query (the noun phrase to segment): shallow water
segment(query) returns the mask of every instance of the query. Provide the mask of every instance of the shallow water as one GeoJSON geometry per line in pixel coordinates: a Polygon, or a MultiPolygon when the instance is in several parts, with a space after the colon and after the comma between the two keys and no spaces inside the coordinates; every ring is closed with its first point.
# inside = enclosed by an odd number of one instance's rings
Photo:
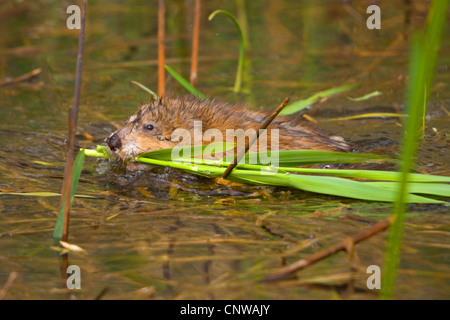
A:
{"type": "MultiPolygon", "coordinates": [[[[377,292],[368,290],[366,268],[370,265],[383,265],[386,232],[356,246],[356,255],[351,262],[343,252],[298,273],[298,279],[272,284],[257,282],[265,275],[354,234],[389,215],[392,209],[391,205],[324,196],[281,188],[246,186],[224,186],[170,169],[159,168],[149,172],[126,173],[103,160],[87,159],[77,193],[94,198],[76,198],[71,216],[70,242],[87,249],[87,254],[71,253],[65,262],[54,249],[51,235],[56,219],[59,197],[32,197],[0,195],[0,287],[13,271],[18,274],[5,299],[94,299],[106,288],[103,299],[292,299],[377,298],[377,292]],[[79,265],[82,271],[82,290],[68,296],[59,270],[70,264],[79,265]]],[[[232,103],[247,103],[251,108],[273,110],[287,95],[294,101],[350,80],[361,81],[358,88],[317,105],[308,112],[328,132],[342,136],[361,151],[392,155],[398,154],[402,127],[398,118],[334,121],[329,119],[365,113],[402,111],[407,70],[408,30],[422,24],[426,13],[421,0],[406,8],[403,1],[392,1],[382,9],[382,30],[376,31],[365,28],[365,3],[351,7],[337,1],[284,1],[203,1],[199,69],[199,89],[204,93],[232,103]],[[208,23],[206,16],[218,8],[229,10],[247,22],[249,39],[244,76],[244,93],[237,95],[231,92],[237,64],[238,38],[233,24],[221,15],[208,23]],[[355,102],[346,98],[362,96],[377,89],[382,95],[366,101],[355,102]]],[[[60,192],[64,163],[67,107],[72,102],[78,33],[65,27],[67,2],[51,1],[0,2],[0,82],[40,68],[42,72],[31,81],[0,87],[0,190],[6,192],[60,192]]],[[[134,79],[156,90],[156,2],[136,1],[89,4],[85,61],[77,141],[81,147],[93,148],[149,98],[148,94],[130,83],[134,79]]],[[[450,256],[448,206],[410,205],[406,225],[395,299],[449,299],[450,256]]],[[[418,157],[418,172],[449,175],[450,41],[450,25],[447,25],[429,105],[425,136],[418,157]]],[[[188,77],[193,1],[170,1],[167,10],[167,63],[188,77]]],[[[168,74],[167,87],[170,92],[185,94],[184,90],[168,74]]]]}

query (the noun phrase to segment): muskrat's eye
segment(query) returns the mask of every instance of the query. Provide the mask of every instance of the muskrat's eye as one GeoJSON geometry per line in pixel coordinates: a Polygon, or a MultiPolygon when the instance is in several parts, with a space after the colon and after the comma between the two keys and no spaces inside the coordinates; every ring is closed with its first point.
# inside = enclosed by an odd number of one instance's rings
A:
{"type": "Polygon", "coordinates": [[[153,130],[154,128],[154,126],[150,124],[146,126],[145,129],[148,130],[153,130]]]}

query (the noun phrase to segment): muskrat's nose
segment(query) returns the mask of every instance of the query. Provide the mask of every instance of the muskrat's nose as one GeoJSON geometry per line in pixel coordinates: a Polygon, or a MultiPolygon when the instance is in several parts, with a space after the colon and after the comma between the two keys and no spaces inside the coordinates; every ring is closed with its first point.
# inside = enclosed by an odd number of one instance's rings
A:
{"type": "Polygon", "coordinates": [[[118,135],[116,134],[114,134],[112,135],[106,139],[106,142],[111,150],[114,151],[121,148],[122,144],[120,139],[118,135]]]}

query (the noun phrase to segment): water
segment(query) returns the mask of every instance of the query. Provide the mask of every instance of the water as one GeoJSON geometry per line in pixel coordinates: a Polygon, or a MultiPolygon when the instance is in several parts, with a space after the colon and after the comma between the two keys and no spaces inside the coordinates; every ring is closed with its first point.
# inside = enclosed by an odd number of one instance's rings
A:
{"type": "MultiPolygon", "coordinates": [[[[51,235],[60,198],[0,195],[0,287],[13,271],[19,275],[7,293],[6,299],[66,298],[93,299],[106,289],[102,298],[147,299],[247,299],[376,298],[376,292],[366,289],[367,265],[383,265],[386,234],[380,234],[358,245],[352,264],[343,252],[298,273],[298,279],[274,284],[261,284],[256,281],[267,274],[356,233],[390,214],[392,205],[324,196],[281,188],[249,186],[225,186],[171,169],[157,168],[145,173],[127,173],[109,162],[87,159],[77,192],[94,198],[76,198],[71,217],[70,242],[87,249],[87,254],[71,253],[67,262],[54,250],[51,235]],[[82,290],[68,297],[60,271],[70,264],[79,265],[82,271],[82,290]]],[[[403,108],[408,51],[407,30],[422,24],[426,13],[421,1],[407,8],[403,1],[394,1],[382,8],[382,30],[376,31],[365,28],[365,3],[355,4],[353,8],[336,1],[283,1],[203,1],[199,69],[199,89],[206,94],[231,103],[245,103],[256,109],[273,110],[287,95],[294,101],[350,80],[361,81],[358,88],[317,105],[308,112],[328,132],[342,136],[362,151],[394,155],[400,150],[401,124],[397,118],[326,121],[335,118],[374,112],[400,112],[403,108]],[[226,9],[247,21],[249,37],[242,94],[233,94],[232,88],[237,66],[238,38],[233,24],[221,15],[209,23],[206,18],[214,9],[226,9]],[[347,96],[358,97],[377,90],[383,95],[365,101],[350,101],[347,96]]],[[[43,71],[31,81],[0,88],[0,189],[5,192],[60,192],[62,181],[68,105],[72,102],[78,33],[65,27],[67,3],[51,1],[14,1],[0,4],[0,80],[17,77],[39,67],[43,71]]],[[[85,60],[77,142],[82,147],[93,148],[149,98],[148,94],[129,82],[135,80],[157,90],[156,3],[136,0],[89,4],[85,60]]],[[[449,220],[447,206],[411,205],[409,211],[395,297],[401,299],[416,298],[449,299],[449,220]]],[[[418,172],[449,175],[448,158],[450,33],[447,25],[428,111],[427,128],[418,159],[418,172]]],[[[193,16],[193,1],[170,1],[167,10],[167,64],[187,77],[193,16]]],[[[185,94],[184,89],[167,75],[167,89],[176,94],[185,94]]]]}

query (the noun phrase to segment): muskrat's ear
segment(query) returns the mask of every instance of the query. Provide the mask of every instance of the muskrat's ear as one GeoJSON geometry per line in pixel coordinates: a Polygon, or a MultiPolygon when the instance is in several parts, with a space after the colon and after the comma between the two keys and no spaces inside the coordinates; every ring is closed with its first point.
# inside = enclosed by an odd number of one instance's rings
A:
{"type": "Polygon", "coordinates": [[[172,136],[173,132],[172,131],[168,132],[170,131],[164,131],[160,133],[157,136],[157,138],[161,141],[171,141],[172,136]]]}
{"type": "Polygon", "coordinates": [[[171,141],[171,135],[169,135],[159,134],[158,136],[157,134],[157,138],[161,141],[171,141]]]}
{"type": "Polygon", "coordinates": [[[141,106],[137,111],[137,112],[128,118],[127,123],[133,123],[139,120],[142,116],[148,109],[148,106],[146,105],[141,105],[141,106]]]}
{"type": "Polygon", "coordinates": [[[176,142],[180,140],[180,136],[181,137],[184,135],[179,132],[180,131],[175,130],[170,136],[165,137],[165,139],[169,139],[166,141],[172,141],[176,142]]]}

